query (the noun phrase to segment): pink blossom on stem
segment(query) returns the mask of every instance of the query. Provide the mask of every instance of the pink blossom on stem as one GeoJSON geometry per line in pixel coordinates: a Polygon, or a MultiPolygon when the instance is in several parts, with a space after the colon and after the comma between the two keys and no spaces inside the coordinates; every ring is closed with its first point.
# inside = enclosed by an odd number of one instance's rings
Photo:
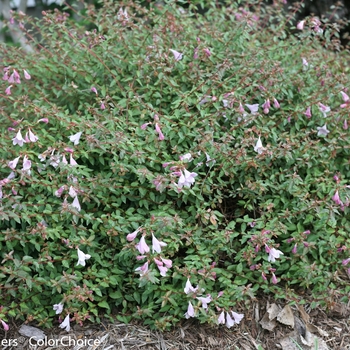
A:
{"type": "Polygon", "coordinates": [[[1,319],[0,320],[5,331],[8,331],[9,329],[9,327],[7,323],[1,319]]]}
{"type": "Polygon", "coordinates": [[[14,145],[18,144],[21,148],[23,145],[23,143],[27,142],[23,139],[21,132],[21,130],[19,130],[16,135],[16,137],[12,139],[13,143],[13,145],[14,145]]]}
{"type": "Polygon", "coordinates": [[[30,80],[31,78],[30,74],[24,69],[23,68],[24,74],[24,76],[26,80],[30,80]]]}
{"type": "Polygon", "coordinates": [[[269,113],[270,105],[270,101],[271,100],[267,99],[262,106],[263,108],[264,113],[267,114],[269,113]]]}
{"type": "Polygon", "coordinates": [[[131,242],[132,241],[136,238],[137,235],[141,228],[140,226],[138,229],[131,233],[126,236],[127,241],[131,242]]]}
{"type": "Polygon", "coordinates": [[[277,99],[275,98],[273,99],[274,105],[274,107],[277,109],[281,108],[280,107],[280,105],[277,99]]]}
{"type": "Polygon", "coordinates": [[[14,159],[8,163],[8,166],[13,170],[15,169],[21,156],[18,157],[14,159]]]}
{"type": "Polygon", "coordinates": [[[65,189],[65,186],[61,186],[56,192],[55,190],[55,196],[60,197],[65,189]]]}
{"type": "Polygon", "coordinates": [[[71,153],[70,156],[70,165],[73,166],[77,166],[78,165],[76,161],[74,159],[71,153]]]}
{"type": "Polygon", "coordinates": [[[158,269],[159,269],[160,273],[161,276],[165,277],[168,270],[169,269],[165,266],[161,266],[157,265],[158,269]]]}
{"type": "Polygon", "coordinates": [[[13,85],[8,86],[5,90],[5,94],[7,95],[11,95],[11,89],[13,85]]]}
{"type": "Polygon", "coordinates": [[[292,253],[295,254],[297,253],[297,244],[295,244],[292,250],[292,253]]]}
{"type": "Polygon", "coordinates": [[[155,129],[158,134],[159,135],[158,140],[164,140],[164,136],[160,128],[158,123],[155,124],[155,129]]]}
{"type": "Polygon", "coordinates": [[[345,266],[349,264],[350,260],[350,258],[346,258],[348,259],[344,259],[342,262],[342,265],[345,266]]]}
{"type": "Polygon", "coordinates": [[[171,49],[169,49],[173,54],[176,62],[177,61],[178,61],[182,59],[183,55],[183,54],[175,50],[171,49]]]}
{"type": "Polygon", "coordinates": [[[28,175],[30,174],[31,162],[26,155],[25,155],[23,159],[23,166],[22,170],[28,174],[28,175]]]}
{"type": "Polygon", "coordinates": [[[39,138],[35,135],[34,134],[31,130],[32,129],[28,128],[28,134],[30,142],[36,142],[38,139],[39,138]]]}
{"type": "Polygon", "coordinates": [[[277,278],[274,273],[272,273],[272,277],[271,281],[273,284],[277,284],[278,282],[277,278]]]}
{"type": "Polygon", "coordinates": [[[199,300],[200,301],[201,301],[203,309],[207,309],[208,307],[208,302],[209,304],[212,300],[212,298],[210,294],[208,294],[207,297],[199,297],[195,298],[199,300]]]}
{"type": "Polygon", "coordinates": [[[269,252],[269,254],[268,261],[273,263],[277,260],[276,259],[280,258],[280,255],[285,255],[281,251],[274,248],[271,248],[269,252]]]}
{"type": "Polygon", "coordinates": [[[341,205],[342,203],[339,196],[338,189],[333,196],[332,199],[336,204],[341,205]]]}
{"type": "Polygon", "coordinates": [[[158,240],[154,235],[152,232],[152,253],[157,252],[158,254],[161,253],[161,247],[167,246],[167,244],[158,240]]]}
{"type": "Polygon", "coordinates": [[[79,203],[78,196],[76,196],[73,201],[72,203],[72,207],[76,208],[78,212],[79,211],[80,213],[81,209],[80,202],[79,203]]]}
{"type": "Polygon", "coordinates": [[[308,117],[309,118],[311,118],[312,114],[311,113],[311,107],[308,107],[305,112],[304,115],[308,117]]]}
{"type": "Polygon", "coordinates": [[[302,30],[304,29],[305,20],[301,21],[297,24],[297,29],[302,30]]]}
{"type": "Polygon", "coordinates": [[[350,98],[349,97],[345,92],[341,91],[340,93],[341,93],[343,101],[345,102],[349,102],[350,98]]]}
{"type": "Polygon", "coordinates": [[[171,268],[172,266],[172,260],[163,258],[161,256],[161,259],[164,264],[167,268],[171,268]]]}
{"type": "Polygon", "coordinates": [[[184,169],[184,173],[183,174],[181,170],[181,174],[178,183],[178,188],[187,187],[191,187],[192,183],[193,185],[195,181],[195,178],[198,174],[194,172],[190,172],[186,169],[184,169]]]}
{"type": "Polygon", "coordinates": [[[138,244],[136,244],[136,247],[141,254],[149,253],[150,249],[145,240],[145,238],[146,237],[142,236],[138,244]]]}
{"type": "Polygon", "coordinates": [[[184,289],[185,294],[194,293],[196,293],[199,287],[197,286],[195,289],[192,285],[189,279],[188,278],[184,289]]]}
{"type": "Polygon", "coordinates": [[[140,128],[143,130],[145,130],[149,124],[152,124],[149,122],[147,123],[142,124],[140,128]]]}
{"type": "Polygon", "coordinates": [[[236,324],[239,324],[244,317],[244,314],[240,314],[233,311],[231,311],[231,313],[233,317],[236,324]]]}
{"type": "Polygon", "coordinates": [[[210,57],[211,56],[211,52],[210,52],[209,48],[207,48],[203,49],[203,50],[207,57],[210,57]]]}
{"type": "Polygon", "coordinates": [[[304,67],[307,67],[308,65],[308,61],[304,58],[302,58],[302,63],[304,67]]]}
{"type": "Polygon", "coordinates": [[[191,317],[195,317],[195,312],[193,306],[189,300],[189,302],[187,311],[184,315],[186,319],[189,319],[191,317]]]}
{"type": "Polygon", "coordinates": [[[347,119],[345,119],[343,125],[343,129],[346,130],[348,129],[348,126],[347,119]]]}
{"type": "Polygon", "coordinates": [[[105,110],[106,108],[104,102],[101,102],[100,107],[101,110],[105,110]]]}
{"type": "Polygon", "coordinates": [[[228,312],[226,312],[226,327],[228,328],[232,328],[230,327],[234,326],[235,322],[234,321],[228,312]]]}
{"type": "Polygon", "coordinates": [[[226,323],[225,318],[225,311],[222,311],[218,318],[218,324],[224,324],[226,323]]]}
{"type": "Polygon", "coordinates": [[[144,263],[145,264],[135,269],[135,271],[140,273],[140,277],[144,276],[148,271],[149,267],[148,266],[148,261],[144,263]]]}
{"type": "Polygon", "coordinates": [[[39,119],[38,122],[42,122],[47,124],[49,121],[49,119],[47,118],[41,118],[43,119],[39,119]]]}
{"type": "Polygon", "coordinates": [[[95,87],[91,87],[91,92],[96,93],[94,94],[98,95],[97,89],[95,87]]]}

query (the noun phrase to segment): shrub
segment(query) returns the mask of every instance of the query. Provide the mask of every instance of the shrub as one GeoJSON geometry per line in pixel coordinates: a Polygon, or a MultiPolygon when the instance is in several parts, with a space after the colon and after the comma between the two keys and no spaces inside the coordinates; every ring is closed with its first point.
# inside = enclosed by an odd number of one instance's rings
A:
{"type": "Polygon", "coordinates": [[[143,7],[131,2],[120,11],[113,1],[104,1],[104,6],[97,10],[90,4],[84,12],[82,21],[89,29],[72,21],[59,11],[45,13],[41,21],[23,17],[33,28],[26,33],[37,52],[29,55],[14,47],[2,47],[4,58],[2,89],[1,188],[1,258],[0,276],[3,307],[0,318],[14,317],[48,326],[56,321],[55,312],[76,322],[99,322],[101,316],[114,316],[125,323],[140,318],[149,326],[165,329],[187,317],[196,316],[200,322],[223,323],[230,327],[241,318],[230,320],[229,311],[243,312],[260,292],[274,293],[276,297],[301,302],[312,299],[313,305],[330,306],[338,296],[345,300],[349,292],[346,266],[349,255],[349,132],[347,127],[349,102],[347,94],[349,68],[343,54],[324,49],[334,41],[333,25],[308,18],[299,34],[290,35],[280,7],[264,8],[261,3],[251,8],[209,6],[205,15],[198,15],[194,6],[185,9],[174,2],[143,7]]]}

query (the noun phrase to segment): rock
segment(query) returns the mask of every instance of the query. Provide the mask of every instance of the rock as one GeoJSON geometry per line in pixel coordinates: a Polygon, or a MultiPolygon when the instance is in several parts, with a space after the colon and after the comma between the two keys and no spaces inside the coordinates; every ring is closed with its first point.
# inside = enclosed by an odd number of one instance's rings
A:
{"type": "Polygon", "coordinates": [[[18,331],[21,335],[32,339],[37,341],[38,340],[43,340],[45,337],[45,335],[43,331],[35,327],[24,325],[22,325],[19,329],[18,331]]]}

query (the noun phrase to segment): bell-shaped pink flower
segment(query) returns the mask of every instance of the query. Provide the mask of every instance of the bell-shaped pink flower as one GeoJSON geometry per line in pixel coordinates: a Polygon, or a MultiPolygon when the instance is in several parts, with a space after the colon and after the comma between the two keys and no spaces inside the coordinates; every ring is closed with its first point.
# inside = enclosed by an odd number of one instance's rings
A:
{"type": "Polygon", "coordinates": [[[43,119],[39,119],[38,122],[42,122],[47,124],[49,121],[49,119],[47,118],[41,118],[43,119]]]}
{"type": "Polygon", "coordinates": [[[140,253],[141,254],[149,253],[150,249],[145,240],[145,238],[146,237],[142,236],[138,244],[136,244],[136,247],[140,253]]]}
{"type": "Polygon", "coordinates": [[[78,212],[79,211],[80,213],[81,209],[80,203],[78,197],[79,196],[76,196],[73,201],[72,203],[72,207],[76,208],[78,212]]]}
{"type": "Polygon", "coordinates": [[[106,108],[105,103],[103,102],[101,102],[100,107],[101,110],[105,110],[106,108]]]}
{"type": "Polygon", "coordinates": [[[270,105],[270,101],[271,100],[267,99],[262,106],[263,108],[264,113],[267,114],[269,113],[270,105]]]}
{"type": "Polygon", "coordinates": [[[9,326],[6,322],[1,319],[0,320],[2,325],[5,331],[8,331],[9,330],[9,326]]]}
{"type": "Polygon", "coordinates": [[[343,129],[346,130],[348,129],[348,123],[346,118],[343,123],[343,129]]]}
{"type": "Polygon", "coordinates": [[[163,258],[161,256],[161,259],[164,264],[167,268],[171,268],[172,266],[172,260],[163,258]]]}
{"type": "Polygon", "coordinates": [[[270,250],[268,254],[269,254],[268,261],[273,263],[277,260],[276,259],[280,258],[281,255],[285,255],[281,251],[274,248],[270,248],[270,250]]]}
{"type": "Polygon", "coordinates": [[[140,226],[138,229],[131,233],[126,236],[127,241],[131,242],[132,241],[136,238],[137,235],[141,228],[140,226]]]}
{"type": "Polygon", "coordinates": [[[208,308],[208,302],[209,304],[212,300],[212,298],[210,294],[208,294],[207,297],[197,297],[197,299],[201,301],[202,305],[203,308],[206,309],[208,308]]]}
{"type": "Polygon", "coordinates": [[[189,302],[187,311],[184,315],[186,319],[189,319],[191,317],[195,317],[195,312],[193,306],[189,300],[189,302]]]}
{"type": "Polygon", "coordinates": [[[39,138],[35,135],[34,134],[31,130],[32,129],[28,128],[28,137],[31,143],[32,142],[36,142],[38,139],[39,138]]]}
{"type": "Polygon", "coordinates": [[[158,254],[161,253],[161,247],[167,246],[167,244],[158,240],[154,235],[152,232],[152,253],[157,252],[158,254]]]}
{"type": "Polygon", "coordinates": [[[225,324],[226,320],[225,322],[225,311],[222,311],[218,318],[218,324],[225,324]]]}
{"type": "Polygon", "coordinates": [[[148,266],[148,260],[145,264],[135,269],[135,271],[140,273],[140,277],[144,276],[148,271],[149,267],[148,266]]]}
{"type": "Polygon", "coordinates": [[[158,134],[159,135],[158,140],[164,140],[164,136],[160,128],[158,123],[155,124],[155,129],[158,134]]]}
{"type": "Polygon", "coordinates": [[[292,253],[295,254],[297,253],[297,244],[295,244],[292,250],[292,253]]]}
{"type": "Polygon", "coordinates": [[[271,281],[273,284],[277,284],[278,282],[277,278],[274,273],[272,273],[272,277],[271,281]]]}
{"type": "Polygon", "coordinates": [[[19,130],[16,135],[16,137],[12,139],[13,143],[13,145],[14,145],[18,144],[21,148],[26,141],[23,138],[21,132],[21,130],[19,130]]]}
{"type": "Polygon", "coordinates": [[[94,94],[98,95],[97,89],[95,87],[91,87],[91,92],[96,93],[94,94]]]}
{"type": "Polygon", "coordinates": [[[228,328],[232,328],[230,327],[234,326],[235,323],[231,316],[227,311],[226,314],[226,327],[228,328]]]}
{"type": "Polygon", "coordinates": [[[24,69],[23,68],[24,74],[24,76],[26,80],[30,80],[31,78],[30,74],[24,69]]]}
{"type": "Polygon", "coordinates": [[[147,123],[142,124],[140,128],[143,130],[145,130],[149,124],[152,124],[149,122],[147,123]]]}
{"type": "Polygon", "coordinates": [[[340,199],[338,189],[333,196],[332,199],[336,204],[341,205],[342,203],[340,199]]]}
{"type": "Polygon", "coordinates": [[[8,163],[8,166],[13,170],[15,169],[21,156],[18,157],[14,159],[8,163]]]}
{"type": "Polygon", "coordinates": [[[7,95],[11,95],[11,89],[13,85],[8,86],[5,90],[5,94],[7,95]]]}
{"type": "Polygon", "coordinates": [[[58,190],[55,191],[55,196],[60,197],[65,189],[65,186],[61,186],[58,190]]]}
{"type": "Polygon", "coordinates": [[[280,105],[277,99],[275,98],[273,99],[274,107],[277,109],[281,108],[280,107],[280,105]]]}
{"type": "Polygon", "coordinates": [[[349,102],[350,98],[349,97],[345,92],[341,91],[340,93],[341,93],[343,101],[345,102],[349,102]]]}
{"type": "Polygon", "coordinates": [[[239,314],[233,311],[231,311],[231,313],[233,317],[236,324],[239,324],[244,317],[244,314],[239,314]]]}
{"type": "Polygon", "coordinates": [[[76,161],[74,159],[71,153],[70,156],[70,165],[73,166],[77,166],[78,165],[76,161]]]}
{"type": "Polygon", "coordinates": [[[188,278],[184,289],[185,294],[194,293],[196,293],[199,287],[197,286],[195,289],[192,285],[189,279],[188,278]]]}
{"type": "Polygon", "coordinates": [[[248,107],[252,115],[253,113],[253,115],[256,114],[258,112],[259,104],[255,104],[251,105],[249,104],[245,104],[246,107],[248,107]]]}
{"type": "Polygon", "coordinates": [[[309,118],[311,118],[312,114],[311,113],[311,107],[308,107],[305,112],[304,115],[308,117],[309,118]]]}
{"type": "Polygon", "coordinates": [[[302,30],[304,29],[305,20],[300,21],[297,25],[297,29],[302,30]]]}
{"type": "Polygon", "coordinates": [[[23,159],[23,167],[22,169],[23,171],[28,173],[29,174],[30,174],[31,162],[26,155],[25,155],[23,159]]]}
{"type": "Polygon", "coordinates": [[[183,173],[181,170],[181,174],[178,183],[178,188],[187,187],[191,187],[192,183],[193,185],[195,181],[195,178],[198,174],[194,172],[190,172],[186,169],[185,168],[183,173]]]}
{"type": "Polygon", "coordinates": [[[168,270],[169,269],[165,266],[163,266],[157,265],[158,269],[159,269],[160,273],[161,276],[165,277],[168,270]]]}
{"type": "Polygon", "coordinates": [[[183,55],[183,54],[175,50],[171,49],[170,50],[173,54],[176,62],[177,61],[178,61],[182,59],[183,55]]]}

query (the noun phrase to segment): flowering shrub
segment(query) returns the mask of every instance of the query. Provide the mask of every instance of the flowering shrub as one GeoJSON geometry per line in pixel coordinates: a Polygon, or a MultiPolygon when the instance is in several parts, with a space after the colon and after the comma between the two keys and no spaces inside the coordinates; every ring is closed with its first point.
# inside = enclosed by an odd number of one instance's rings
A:
{"type": "Polygon", "coordinates": [[[0,275],[1,301],[0,319],[4,322],[13,317],[49,326],[53,323],[69,331],[71,322],[99,322],[101,316],[115,316],[124,323],[138,318],[151,326],[164,329],[186,318],[196,317],[199,321],[232,326],[240,322],[252,299],[260,292],[274,293],[276,297],[304,303],[310,295],[314,305],[330,306],[336,297],[345,300],[349,292],[349,198],[350,194],[348,65],[342,54],[326,51],[323,47],[333,39],[324,35],[333,26],[305,18],[297,36],[288,36],[285,24],[291,17],[281,16],[279,4],[267,10],[260,6],[241,8],[212,6],[204,16],[195,14],[193,6],[185,9],[173,3],[145,8],[132,3],[117,10],[114,1],[104,1],[104,6],[98,10],[89,4],[82,19],[89,29],[70,21],[69,17],[59,12],[45,13],[41,21],[20,17],[16,21],[28,21],[32,29],[26,34],[35,50],[34,54],[24,54],[15,47],[3,47],[1,124],[0,217],[2,230],[0,275]],[[280,15],[279,25],[266,26],[266,13],[273,19],[280,15]]]}

